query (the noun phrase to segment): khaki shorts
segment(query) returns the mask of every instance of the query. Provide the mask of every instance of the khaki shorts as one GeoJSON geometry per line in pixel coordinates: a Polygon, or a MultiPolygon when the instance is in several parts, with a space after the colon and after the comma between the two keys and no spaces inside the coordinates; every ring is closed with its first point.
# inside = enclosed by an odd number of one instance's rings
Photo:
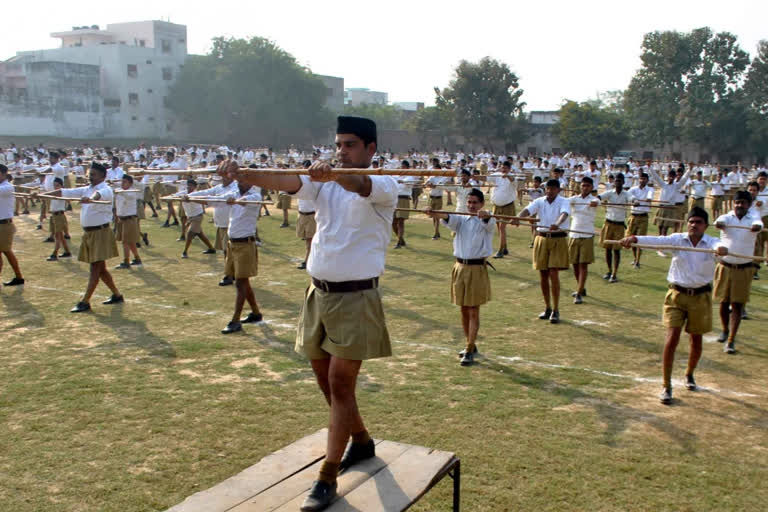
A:
{"type": "Polygon", "coordinates": [[[254,241],[242,242],[233,242],[229,239],[228,244],[225,265],[225,275],[234,277],[236,279],[240,279],[249,278],[257,275],[258,269],[258,250],[254,241]]]}
{"type": "Polygon", "coordinates": [[[647,235],[648,229],[648,214],[643,215],[630,215],[630,216],[624,236],[636,235],[637,236],[643,236],[647,235]]]}
{"type": "Polygon", "coordinates": [[[216,238],[214,246],[215,249],[225,251],[228,245],[228,227],[217,227],[216,234],[216,238]]]}
{"type": "Polygon", "coordinates": [[[665,297],[663,308],[663,325],[667,327],[680,328],[685,327],[685,331],[690,334],[701,335],[712,331],[712,292],[701,293],[696,295],[688,295],[670,287],[665,297]]]}
{"type": "Polygon", "coordinates": [[[167,196],[168,195],[172,195],[177,193],[178,189],[176,185],[168,183],[163,183],[162,186],[163,194],[167,196]]]}
{"type": "Polygon", "coordinates": [[[471,265],[455,262],[452,270],[451,281],[451,299],[452,303],[458,306],[480,306],[490,301],[491,297],[490,279],[488,274],[487,265],[471,265]]]}
{"type": "Polygon", "coordinates": [[[533,268],[536,270],[541,270],[558,269],[563,270],[568,268],[568,243],[566,237],[559,237],[555,238],[537,235],[534,237],[533,260],[533,268]]]}
{"type": "MultiPolygon", "coordinates": [[[[397,208],[407,209],[411,209],[411,201],[410,197],[398,196],[397,204],[397,208]]],[[[397,209],[394,213],[394,219],[408,219],[411,212],[405,211],[397,211],[397,209]]]]}
{"type": "Polygon", "coordinates": [[[661,217],[670,219],[674,219],[678,218],[676,209],[668,208],[658,208],[654,220],[654,225],[655,225],[661,228],[670,228],[674,229],[681,223],[671,220],[660,220],[661,217]]]}
{"type": "Polygon", "coordinates": [[[603,248],[618,250],[622,247],[618,244],[606,244],[604,240],[621,240],[624,236],[626,227],[622,224],[613,223],[606,220],[604,225],[600,233],[600,242],[603,248]]]}
{"type": "Polygon", "coordinates": [[[516,216],[516,210],[515,203],[511,201],[511,203],[501,206],[494,204],[492,213],[495,215],[516,216]]]}
{"type": "Polygon", "coordinates": [[[17,230],[15,226],[12,222],[10,223],[0,224],[0,252],[8,252],[12,250],[13,236],[17,230]]]}
{"type": "Polygon", "coordinates": [[[748,267],[738,269],[726,266],[721,263],[718,263],[715,270],[714,291],[714,298],[719,302],[723,302],[744,304],[748,303],[755,267],[751,265],[748,267]]]}
{"type": "Polygon", "coordinates": [[[50,231],[52,234],[59,233],[66,233],[68,230],[68,221],[66,216],[63,212],[59,214],[52,214],[50,218],[50,231]]]}
{"type": "Polygon", "coordinates": [[[316,223],[314,213],[310,214],[304,214],[300,212],[297,220],[296,229],[296,236],[303,240],[311,239],[314,235],[316,231],[316,223]]]}
{"type": "Polygon", "coordinates": [[[115,238],[112,230],[109,226],[93,231],[84,231],[79,250],[78,260],[82,262],[89,263],[104,261],[119,256],[115,238]]]}
{"type": "Polygon", "coordinates": [[[305,354],[309,359],[326,359],[331,356],[352,360],[362,360],[392,356],[392,350],[378,288],[355,292],[343,293],[329,293],[317,288],[311,283],[305,293],[304,300],[299,317],[295,348],[296,352],[305,354]]]}
{"type": "Polygon", "coordinates": [[[187,220],[188,222],[187,235],[191,235],[198,234],[202,233],[202,224],[203,214],[200,214],[193,217],[189,217],[187,220]]]}
{"type": "Polygon", "coordinates": [[[692,196],[689,200],[689,206],[688,211],[689,211],[696,207],[704,209],[705,207],[705,199],[703,198],[694,198],[692,196]]]}
{"type": "MultiPolygon", "coordinates": [[[[759,256],[763,256],[764,254],[765,243],[768,242],[768,232],[762,231],[757,234],[755,250],[754,255],[759,256]]],[[[764,226],[768,227],[768,215],[761,218],[764,226]]]]}
{"type": "Polygon", "coordinates": [[[583,238],[568,238],[568,249],[569,263],[573,265],[581,263],[591,264],[595,261],[594,252],[594,237],[587,237],[583,238]]]}
{"type": "Polygon", "coordinates": [[[412,187],[411,197],[414,202],[420,197],[423,192],[423,188],[414,187],[413,189],[412,187]]]}
{"type": "Polygon", "coordinates": [[[137,199],[137,217],[140,221],[146,218],[145,211],[145,207],[143,199],[137,199]]]}
{"type": "Polygon", "coordinates": [[[278,195],[277,208],[282,210],[286,210],[290,209],[291,205],[291,196],[287,194],[281,193],[278,195]]]}
{"type": "Polygon", "coordinates": [[[430,196],[429,201],[430,199],[430,208],[433,210],[442,210],[443,206],[443,200],[442,196],[440,197],[434,197],[430,196]]]}
{"type": "Polygon", "coordinates": [[[712,209],[715,210],[721,211],[723,207],[723,202],[724,202],[722,194],[717,196],[711,196],[712,202],[712,209]]]}
{"type": "Polygon", "coordinates": [[[140,237],[138,219],[134,217],[129,219],[122,219],[118,218],[117,223],[116,240],[130,246],[134,245],[138,242],[140,237]]]}
{"type": "Polygon", "coordinates": [[[152,189],[148,186],[144,188],[143,196],[143,200],[145,203],[149,203],[153,201],[152,193],[152,189]]]}

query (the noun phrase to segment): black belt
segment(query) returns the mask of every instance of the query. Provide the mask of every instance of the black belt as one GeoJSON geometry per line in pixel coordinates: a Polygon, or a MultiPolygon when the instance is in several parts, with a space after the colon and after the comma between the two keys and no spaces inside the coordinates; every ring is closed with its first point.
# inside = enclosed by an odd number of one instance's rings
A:
{"type": "Polygon", "coordinates": [[[315,287],[329,293],[340,293],[362,291],[378,287],[378,277],[362,280],[338,282],[323,281],[312,277],[312,282],[315,287]]]}
{"type": "Polygon", "coordinates": [[[567,236],[567,233],[562,231],[546,232],[538,232],[537,230],[537,236],[541,236],[549,238],[562,238],[567,236]]]}
{"type": "Polygon", "coordinates": [[[313,215],[315,214],[314,210],[313,212],[303,212],[299,211],[299,214],[302,215],[313,215]]]}
{"type": "Polygon", "coordinates": [[[58,211],[54,212],[52,212],[50,213],[54,216],[59,215],[64,215],[65,212],[63,211],[58,211]]]}
{"type": "Polygon", "coordinates": [[[256,241],[254,236],[248,236],[250,237],[233,238],[229,238],[230,243],[231,242],[238,243],[243,243],[252,241],[256,241]]]}
{"type": "Polygon", "coordinates": [[[98,226],[85,226],[83,227],[84,231],[88,232],[97,231],[101,229],[108,228],[110,224],[109,223],[98,226]]]}
{"type": "Polygon", "coordinates": [[[674,289],[679,292],[690,296],[702,294],[711,292],[712,288],[711,283],[698,288],[688,288],[675,284],[670,284],[670,288],[674,289]]]}
{"type": "Polygon", "coordinates": [[[741,264],[734,264],[723,261],[719,262],[728,268],[741,269],[752,267],[754,264],[750,262],[741,264]]]}
{"type": "Polygon", "coordinates": [[[483,265],[486,263],[486,259],[484,258],[470,259],[466,259],[458,258],[457,256],[456,260],[458,263],[468,265],[483,265]]]}
{"type": "Polygon", "coordinates": [[[648,215],[648,213],[633,213],[630,215],[637,216],[643,216],[647,217],[648,215]]]}
{"type": "Polygon", "coordinates": [[[9,218],[5,219],[0,219],[0,224],[7,224],[12,223],[12,218],[9,218]]]}
{"type": "Polygon", "coordinates": [[[398,195],[398,198],[401,199],[409,199],[410,201],[411,197],[412,196],[406,195],[398,195]]]}
{"type": "Polygon", "coordinates": [[[497,207],[503,208],[512,205],[516,204],[515,203],[514,199],[513,201],[504,205],[495,205],[494,203],[494,206],[499,206],[497,207]]]}
{"type": "Polygon", "coordinates": [[[121,220],[128,220],[138,217],[135,215],[131,215],[129,216],[119,216],[118,218],[121,220]]]}
{"type": "Polygon", "coordinates": [[[624,223],[625,222],[615,221],[614,221],[606,219],[606,222],[609,223],[617,225],[622,225],[620,226],[626,227],[624,223]]]}

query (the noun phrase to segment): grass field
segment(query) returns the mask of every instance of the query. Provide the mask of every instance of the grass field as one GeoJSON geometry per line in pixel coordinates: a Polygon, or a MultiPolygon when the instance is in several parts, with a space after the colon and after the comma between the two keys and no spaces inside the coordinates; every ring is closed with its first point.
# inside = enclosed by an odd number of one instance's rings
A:
{"type": "MultiPolygon", "coordinates": [[[[697,374],[700,392],[687,392],[680,384],[687,356],[687,341],[680,342],[675,369],[675,404],[659,405],[661,350],[664,330],[660,318],[669,261],[646,251],[642,270],[630,269],[631,256],[625,252],[617,285],[604,282],[602,255],[592,268],[585,305],[571,305],[572,276],[563,276],[562,324],[546,324],[535,317],[543,308],[536,274],[530,266],[529,228],[511,229],[511,256],[493,262],[498,271],[491,271],[493,301],[481,309],[480,358],[473,367],[460,368],[456,353],[463,345],[458,308],[450,304],[451,238],[431,241],[431,223],[415,216],[406,225],[408,247],[389,253],[381,286],[395,357],[365,363],[357,393],[369,431],[376,437],[456,452],[463,464],[463,511],[543,510],[765,510],[768,499],[768,400],[766,366],[768,359],[768,281],[754,282],[749,320],[742,324],[735,355],[726,355],[710,333],[697,374]]],[[[264,456],[326,425],[328,412],[306,360],[293,352],[296,319],[308,275],[294,268],[303,254],[303,243],[294,236],[295,210],[290,229],[279,229],[279,216],[262,218],[259,276],[251,280],[266,321],[227,338],[219,333],[231,314],[235,289],[216,286],[223,270],[223,256],[201,256],[202,245],[193,244],[189,260],[181,260],[177,230],[160,228],[156,218],[145,222],[152,246],[142,249],[144,269],[113,272],[127,303],[118,307],[100,305],[110,292],[101,284],[91,314],[68,314],[85,287],[88,267],[75,261],[45,262],[51,250],[29,216],[17,218],[16,249],[28,284],[0,290],[0,511],[160,511],[250,466],[264,456]]],[[[452,485],[444,480],[412,509],[418,511],[449,511],[452,485]]],[[[75,250],[81,234],[77,216],[69,216],[75,250]]],[[[6,264],[2,280],[13,277],[6,264]]],[[[210,237],[214,226],[203,223],[210,237]]]]}

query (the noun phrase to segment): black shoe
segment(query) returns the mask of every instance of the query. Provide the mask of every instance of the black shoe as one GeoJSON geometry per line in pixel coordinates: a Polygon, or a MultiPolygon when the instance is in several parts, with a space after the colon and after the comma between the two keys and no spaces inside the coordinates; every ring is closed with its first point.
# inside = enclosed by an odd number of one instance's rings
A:
{"type": "Polygon", "coordinates": [[[264,316],[260,313],[255,314],[257,313],[250,312],[246,317],[242,318],[241,317],[240,323],[257,323],[262,321],[264,316]]]}
{"type": "Polygon", "coordinates": [[[47,259],[46,257],[46,261],[57,261],[58,259],[57,255],[55,254],[51,254],[47,259]]]}
{"type": "Polygon", "coordinates": [[[665,405],[668,405],[672,403],[672,392],[671,388],[668,388],[664,387],[659,397],[660,402],[665,405]]]}
{"type": "Polygon", "coordinates": [[[340,463],[339,471],[342,471],[364,460],[371,458],[375,456],[375,445],[372,439],[369,442],[364,444],[350,443],[343,456],[340,463]]]}
{"type": "Polygon", "coordinates": [[[174,220],[174,222],[169,225],[173,226],[177,226],[179,225],[179,221],[178,220],[174,220]]]}
{"type": "Polygon", "coordinates": [[[499,259],[504,257],[504,254],[502,250],[499,250],[492,258],[499,259]]]}
{"type": "Polygon", "coordinates": [[[579,294],[583,297],[587,297],[587,292],[586,288],[579,294]]]}
{"type": "Polygon", "coordinates": [[[22,215],[29,215],[30,213],[30,211],[28,210],[24,210],[22,213],[22,215]]]}
{"type": "Polygon", "coordinates": [[[42,226],[43,225],[39,224],[36,226],[36,230],[42,230],[42,226]]]}
{"type": "Polygon", "coordinates": [[[63,258],[68,258],[72,257],[72,256],[71,252],[64,252],[58,257],[63,258]]]}
{"type": "Polygon", "coordinates": [[[297,267],[297,269],[306,269],[306,261],[302,261],[297,267]]]}
{"type": "Polygon", "coordinates": [[[687,389],[693,391],[697,390],[697,386],[695,382],[694,378],[692,374],[685,376],[686,380],[685,385],[687,389]]]}
{"type": "Polygon", "coordinates": [[[617,283],[618,281],[617,276],[615,275],[611,275],[610,280],[609,278],[609,283],[617,283]]]}
{"type": "Polygon", "coordinates": [[[510,254],[509,253],[507,248],[504,248],[503,250],[503,254],[506,255],[510,254]]]}
{"type": "Polygon", "coordinates": [[[394,249],[399,249],[403,246],[398,242],[394,247],[394,249]]]}
{"type": "Polygon", "coordinates": [[[583,302],[582,296],[578,294],[576,294],[573,303],[576,304],[582,304],[583,302]]]}
{"type": "Polygon", "coordinates": [[[13,278],[13,279],[7,282],[3,283],[5,287],[6,286],[15,286],[22,285],[25,283],[25,279],[16,277],[13,278]]]}
{"type": "Polygon", "coordinates": [[[291,226],[287,223],[283,223],[278,227],[281,228],[287,228],[291,226]]]}
{"type": "Polygon", "coordinates": [[[727,340],[729,335],[729,331],[725,330],[721,332],[717,339],[717,341],[721,343],[725,343],[727,340]]]}
{"type": "MultiPolygon", "coordinates": [[[[460,358],[463,357],[466,352],[466,348],[462,350],[458,353],[458,354],[460,358]]],[[[478,353],[477,345],[475,345],[472,353],[474,354],[478,353]]]]}
{"type": "Polygon", "coordinates": [[[115,294],[111,295],[109,299],[103,302],[102,303],[102,304],[107,305],[112,305],[117,304],[124,303],[124,297],[121,295],[113,295],[115,294]]]}
{"type": "Polygon", "coordinates": [[[164,222],[161,226],[162,228],[166,228],[170,227],[170,225],[168,221],[164,222]]]}
{"type": "Polygon", "coordinates": [[[313,482],[309,495],[305,499],[300,508],[300,512],[318,512],[326,509],[337,496],[337,483],[331,484],[324,481],[318,480],[313,482]]]}
{"type": "Polygon", "coordinates": [[[747,311],[745,306],[746,305],[742,306],[741,319],[744,320],[748,319],[747,311]]]}
{"type": "Polygon", "coordinates": [[[186,239],[184,235],[180,236],[176,241],[178,242],[181,241],[185,241],[186,239]]]}
{"type": "Polygon", "coordinates": [[[438,235],[436,235],[432,237],[432,240],[439,240],[440,238],[440,236],[438,235]]]}
{"type": "Polygon", "coordinates": [[[735,354],[736,352],[734,344],[734,342],[732,341],[726,344],[724,348],[724,352],[728,354],[735,354]]]}
{"type": "Polygon", "coordinates": [[[468,366],[474,363],[474,354],[471,352],[467,352],[465,351],[460,360],[460,365],[463,366],[468,366]]]}
{"type": "Polygon", "coordinates": [[[237,332],[242,331],[242,326],[240,322],[238,322],[230,321],[225,328],[221,330],[222,335],[223,334],[228,334],[237,332]]]}
{"type": "Polygon", "coordinates": [[[202,254],[208,255],[212,254],[216,254],[216,250],[212,248],[210,249],[208,249],[202,252],[202,254]]]}
{"type": "Polygon", "coordinates": [[[150,216],[154,218],[158,217],[158,214],[157,213],[154,213],[150,216]]]}
{"type": "Polygon", "coordinates": [[[65,234],[64,236],[65,240],[70,240],[71,238],[69,234],[65,234]]]}
{"type": "Polygon", "coordinates": [[[553,310],[549,319],[550,323],[552,324],[556,324],[560,322],[559,311],[557,310],[553,310]]]}
{"type": "Polygon", "coordinates": [[[135,244],[136,248],[140,248],[141,246],[142,245],[138,242],[135,244]]]}
{"type": "Polygon", "coordinates": [[[50,236],[43,240],[43,243],[53,243],[55,241],[53,237],[51,236],[50,236]]]}
{"type": "Polygon", "coordinates": [[[133,259],[130,263],[131,266],[143,266],[143,264],[141,260],[139,259],[133,259]]]}
{"type": "Polygon", "coordinates": [[[129,263],[125,262],[121,262],[121,263],[113,268],[116,270],[125,269],[129,269],[130,267],[129,263]]]}
{"type": "Polygon", "coordinates": [[[550,308],[546,308],[546,310],[539,315],[538,318],[542,320],[548,320],[550,317],[552,313],[552,309],[550,308]]]}
{"type": "Polygon", "coordinates": [[[610,272],[608,273],[607,273],[602,276],[604,280],[608,280],[610,279],[612,274],[610,272]]]}
{"type": "Polygon", "coordinates": [[[81,301],[77,303],[75,307],[70,310],[70,313],[77,313],[89,311],[91,310],[90,304],[86,302],[81,301]]]}
{"type": "Polygon", "coordinates": [[[183,259],[187,259],[188,258],[188,254],[185,252],[184,251],[181,255],[182,260],[183,259]]]}
{"type": "Polygon", "coordinates": [[[760,278],[757,271],[753,274],[753,280],[759,280],[760,278]]]}
{"type": "Polygon", "coordinates": [[[219,286],[224,286],[233,285],[234,283],[234,279],[228,276],[225,276],[219,283],[218,282],[219,286]]]}

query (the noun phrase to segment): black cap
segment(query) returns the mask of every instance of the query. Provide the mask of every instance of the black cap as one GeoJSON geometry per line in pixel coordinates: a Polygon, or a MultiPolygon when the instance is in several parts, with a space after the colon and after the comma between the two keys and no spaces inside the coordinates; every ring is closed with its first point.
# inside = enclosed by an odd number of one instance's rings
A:
{"type": "Polygon", "coordinates": [[[360,117],[346,116],[338,116],[336,134],[353,134],[361,138],[365,144],[369,144],[371,142],[377,142],[377,131],[375,122],[370,119],[360,117]]]}
{"type": "Polygon", "coordinates": [[[97,162],[92,162],[91,165],[91,169],[95,169],[100,171],[105,174],[106,174],[107,171],[105,166],[97,162]]]}

